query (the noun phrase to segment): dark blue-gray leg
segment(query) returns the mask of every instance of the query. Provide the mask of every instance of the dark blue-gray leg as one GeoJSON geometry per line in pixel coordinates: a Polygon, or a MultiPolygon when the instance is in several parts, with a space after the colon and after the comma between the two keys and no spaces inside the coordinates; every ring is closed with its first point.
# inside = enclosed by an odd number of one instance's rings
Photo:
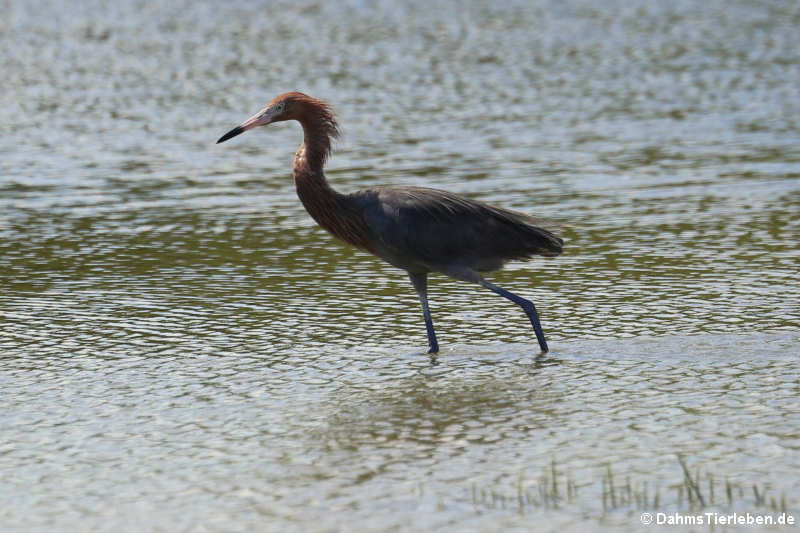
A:
{"type": "Polygon", "coordinates": [[[533,303],[485,280],[481,279],[480,284],[485,287],[521,306],[529,318],[532,325],[543,354],[549,351],[536,309],[533,303]]]}
{"type": "Polygon", "coordinates": [[[424,319],[426,327],[429,345],[429,353],[437,353],[439,349],[433,325],[427,297],[427,273],[409,273],[409,277],[419,297],[422,307],[424,319]]]}

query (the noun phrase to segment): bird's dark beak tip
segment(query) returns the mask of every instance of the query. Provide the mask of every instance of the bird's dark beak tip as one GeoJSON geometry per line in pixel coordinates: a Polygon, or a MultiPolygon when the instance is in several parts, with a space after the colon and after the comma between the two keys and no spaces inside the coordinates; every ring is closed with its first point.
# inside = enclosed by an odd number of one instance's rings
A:
{"type": "Polygon", "coordinates": [[[219,140],[215,143],[217,144],[221,143],[244,132],[246,130],[240,126],[233,129],[219,138],[219,140]]]}

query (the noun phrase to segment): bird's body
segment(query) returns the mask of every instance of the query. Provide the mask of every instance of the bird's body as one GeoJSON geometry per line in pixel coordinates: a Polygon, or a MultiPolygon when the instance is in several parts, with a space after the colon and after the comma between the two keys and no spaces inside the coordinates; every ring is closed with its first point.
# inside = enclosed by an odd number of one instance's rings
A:
{"type": "Polygon", "coordinates": [[[472,200],[441,190],[417,187],[375,187],[344,196],[361,216],[369,229],[375,253],[393,265],[413,273],[440,272],[447,273],[458,267],[487,273],[500,269],[507,260],[524,259],[536,254],[555,255],[561,250],[561,244],[548,232],[533,225],[531,219],[525,215],[472,200]]]}
{"type": "Polygon", "coordinates": [[[548,350],[535,308],[532,303],[486,281],[479,273],[498,270],[509,260],[526,259],[534,255],[553,256],[561,254],[563,241],[547,230],[537,226],[537,220],[525,214],[493,206],[441,190],[417,187],[375,187],[343,195],[331,188],[324,176],[323,167],[331,149],[331,139],[339,135],[338,125],[328,104],[294,91],[277,97],[263,110],[218,140],[222,142],[251,128],[283,120],[298,120],[304,129],[304,141],[294,158],[293,175],[297,193],[305,208],[317,223],[338,239],[378,256],[394,266],[406,270],[420,297],[429,339],[430,352],[437,352],[438,348],[427,300],[427,273],[439,272],[457,279],[478,283],[522,306],[530,318],[543,353],[548,350]]]}

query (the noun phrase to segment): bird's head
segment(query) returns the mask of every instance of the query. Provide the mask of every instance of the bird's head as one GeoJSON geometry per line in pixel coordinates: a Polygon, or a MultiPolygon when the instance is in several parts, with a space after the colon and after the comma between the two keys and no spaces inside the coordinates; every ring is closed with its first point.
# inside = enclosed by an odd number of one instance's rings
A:
{"type": "Polygon", "coordinates": [[[331,109],[326,103],[299,92],[289,92],[276,97],[257,113],[221,137],[216,143],[220,143],[256,127],[263,126],[276,122],[291,120],[297,120],[303,123],[311,119],[319,118],[331,128],[329,134],[334,137],[338,135],[337,125],[331,109]]]}

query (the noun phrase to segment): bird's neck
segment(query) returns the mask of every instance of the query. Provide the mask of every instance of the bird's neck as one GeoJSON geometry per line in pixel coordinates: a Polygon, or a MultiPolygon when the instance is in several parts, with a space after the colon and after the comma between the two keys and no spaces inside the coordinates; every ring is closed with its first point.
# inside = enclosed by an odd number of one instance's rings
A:
{"type": "Polygon", "coordinates": [[[297,193],[304,206],[316,221],[325,227],[318,217],[321,210],[333,208],[341,195],[332,189],[326,179],[323,170],[324,164],[331,150],[331,139],[320,120],[306,119],[300,121],[304,131],[304,141],[295,155],[293,170],[294,181],[297,193]]]}
{"type": "Polygon", "coordinates": [[[359,212],[352,206],[348,196],[339,193],[330,186],[325,177],[323,167],[331,149],[330,138],[324,130],[324,126],[318,126],[311,122],[301,121],[304,131],[304,141],[295,155],[293,170],[294,183],[299,198],[307,211],[318,224],[337,238],[366,251],[372,252],[368,231],[359,212]]]}

